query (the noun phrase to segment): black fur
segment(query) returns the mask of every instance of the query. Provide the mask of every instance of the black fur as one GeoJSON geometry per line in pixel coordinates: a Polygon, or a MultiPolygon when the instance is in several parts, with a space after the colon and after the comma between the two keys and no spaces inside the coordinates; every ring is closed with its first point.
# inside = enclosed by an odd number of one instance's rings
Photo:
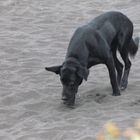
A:
{"type": "Polygon", "coordinates": [[[46,68],[46,70],[54,72],[57,74],[60,74],[60,78],[63,86],[63,90],[62,94],[63,98],[68,105],[74,104],[75,98],[75,94],[77,93],[79,85],[82,83],[83,79],[87,80],[89,72],[89,68],[97,64],[105,64],[107,67],[109,72],[111,85],[113,90],[113,95],[116,96],[120,95],[120,89],[126,89],[128,82],[128,77],[131,65],[128,55],[135,56],[138,49],[139,37],[137,37],[134,42],[132,37],[133,31],[133,25],[131,21],[123,14],[119,12],[108,12],[101,15],[92,20],[91,22],[86,25],[79,27],[75,32],[69,44],[69,45],[64,63],[62,65],[46,68]],[[124,71],[123,73],[123,67],[122,63],[118,59],[116,53],[117,49],[118,50],[125,64],[124,71]],[[115,70],[117,70],[117,76],[115,71],[115,70]]]}

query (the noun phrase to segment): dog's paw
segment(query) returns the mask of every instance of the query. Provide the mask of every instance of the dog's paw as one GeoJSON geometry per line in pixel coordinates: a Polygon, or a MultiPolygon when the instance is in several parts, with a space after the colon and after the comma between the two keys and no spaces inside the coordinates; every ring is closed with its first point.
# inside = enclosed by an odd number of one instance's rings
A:
{"type": "Polygon", "coordinates": [[[126,89],[127,87],[128,82],[126,81],[122,81],[120,86],[120,90],[122,90],[122,91],[126,89]]]}
{"type": "Polygon", "coordinates": [[[123,91],[128,87],[125,86],[120,86],[120,90],[123,91]]]}
{"type": "Polygon", "coordinates": [[[121,95],[120,92],[115,92],[111,95],[116,96],[120,96],[121,95]]]}

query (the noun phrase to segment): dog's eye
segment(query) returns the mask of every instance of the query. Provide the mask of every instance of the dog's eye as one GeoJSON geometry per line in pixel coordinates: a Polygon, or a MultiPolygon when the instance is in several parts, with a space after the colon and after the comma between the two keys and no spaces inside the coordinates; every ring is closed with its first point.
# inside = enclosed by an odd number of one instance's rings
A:
{"type": "Polygon", "coordinates": [[[68,84],[68,80],[64,78],[61,78],[61,80],[62,84],[68,85],[66,84],[68,84]]]}

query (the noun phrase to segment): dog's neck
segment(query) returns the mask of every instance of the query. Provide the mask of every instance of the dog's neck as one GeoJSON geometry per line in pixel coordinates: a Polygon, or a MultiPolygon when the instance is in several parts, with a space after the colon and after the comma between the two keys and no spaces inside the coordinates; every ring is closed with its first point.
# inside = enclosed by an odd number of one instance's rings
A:
{"type": "Polygon", "coordinates": [[[82,67],[86,67],[84,64],[80,63],[81,62],[77,59],[79,58],[71,57],[67,57],[63,64],[63,65],[70,66],[75,66],[76,67],[78,65],[82,67]]]}

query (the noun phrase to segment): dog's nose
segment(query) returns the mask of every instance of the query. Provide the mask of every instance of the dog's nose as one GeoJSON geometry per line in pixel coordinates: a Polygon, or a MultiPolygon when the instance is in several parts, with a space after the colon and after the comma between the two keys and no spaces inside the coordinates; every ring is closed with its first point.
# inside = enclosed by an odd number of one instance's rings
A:
{"type": "Polygon", "coordinates": [[[62,100],[66,101],[67,99],[67,97],[66,96],[62,96],[62,100]]]}

